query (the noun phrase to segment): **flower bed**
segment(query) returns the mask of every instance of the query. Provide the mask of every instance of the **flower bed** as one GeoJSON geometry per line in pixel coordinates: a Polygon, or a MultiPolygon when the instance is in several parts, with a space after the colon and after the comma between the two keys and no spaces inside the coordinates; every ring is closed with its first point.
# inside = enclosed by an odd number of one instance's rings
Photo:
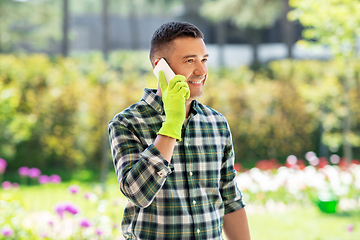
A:
{"type": "MultiPolygon", "coordinates": [[[[291,154],[287,159],[286,165],[280,165],[275,159],[259,161],[255,168],[239,172],[237,178],[238,187],[243,191],[245,200],[250,203],[265,205],[266,203],[273,202],[286,204],[306,204],[311,202],[317,204],[322,211],[327,212],[336,212],[337,206],[342,210],[352,210],[360,208],[360,166],[358,160],[354,160],[349,163],[335,154],[330,157],[330,163],[325,157],[318,158],[313,152],[309,152],[306,156],[307,163],[303,160],[299,160],[291,154]]],[[[241,167],[237,166],[238,170],[241,167]]]]}

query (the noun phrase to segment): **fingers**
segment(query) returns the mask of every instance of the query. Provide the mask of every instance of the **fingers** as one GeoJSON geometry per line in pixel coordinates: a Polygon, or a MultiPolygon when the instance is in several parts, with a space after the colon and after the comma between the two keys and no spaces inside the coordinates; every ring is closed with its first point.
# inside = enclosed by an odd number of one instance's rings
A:
{"type": "Polygon", "coordinates": [[[171,91],[171,92],[175,93],[179,93],[187,99],[188,99],[190,95],[190,91],[187,83],[183,82],[177,82],[171,91]]]}
{"type": "Polygon", "coordinates": [[[161,90],[163,93],[167,88],[168,86],[166,81],[164,72],[161,69],[158,74],[158,77],[161,90]]]}
{"type": "Polygon", "coordinates": [[[165,76],[163,72],[164,71],[159,71],[159,81],[161,90],[163,93],[166,89],[171,92],[176,93],[180,92],[181,95],[184,96],[185,99],[188,99],[190,96],[190,91],[188,85],[185,81],[186,80],[185,76],[179,75],[177,75],[174,77],[169,81],[169,85],[166,83],[165,76]]]}
{"type": "Polygon", "coordinates": [[[176,75],[176,76],[172,78],[169,82],[168,90],[172,90],[178,82],[185,82],[186,79],[185,76],[181,75],[176,75]]]}

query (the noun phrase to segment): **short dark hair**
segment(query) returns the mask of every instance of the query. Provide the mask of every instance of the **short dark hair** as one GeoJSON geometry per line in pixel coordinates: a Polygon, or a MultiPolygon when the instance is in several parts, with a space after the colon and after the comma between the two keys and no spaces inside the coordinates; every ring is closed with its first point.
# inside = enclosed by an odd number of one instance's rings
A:
{"type": "Polygon", "coordinates": [[[204,36],[202,32],[194,25],[190,23],[184,22],[169,22],[160,26],[154,33],[151,40],[150,45],[151,43],[150,50],[150,59],[151,61],[153,57],[155,53],[155,52],[159,51],[161,48],[167,45],[169,46],[170,45],[172,40],[176,38],[183,37],[204,38],[204,36]]]}

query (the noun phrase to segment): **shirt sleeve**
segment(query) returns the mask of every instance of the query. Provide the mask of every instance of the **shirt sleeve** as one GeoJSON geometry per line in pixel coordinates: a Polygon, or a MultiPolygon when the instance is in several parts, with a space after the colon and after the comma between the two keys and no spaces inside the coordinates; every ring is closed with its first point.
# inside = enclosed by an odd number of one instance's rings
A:
{"type": "Polygon", "coordinates": [[[121,192],[135,205],[141,208],[145,208],[150,205],[153,200],[164,184],[167,176],[171,171],[169,164],[154,145],[144,146],[136,135],[131,126],[122,122],[113,119],[109,124],[109,137],[113,160],[114,165],[121,192]]]}
{"type": "Polygon", "coordinates": [[[227,126],[228,131],[227,136],[228,136],[227,140],[227,144],[224,150],[224,156],[221,169],[220,192],[222,196],[225,208],[225,214],[230,213],[245,207],[245,202],[243,201],[243,197],[242,193],[238,188],[236,182],[236,172],[234,168],[234,159],[235,159],[232,141],[230,130],[228,124],[227,126]]]}

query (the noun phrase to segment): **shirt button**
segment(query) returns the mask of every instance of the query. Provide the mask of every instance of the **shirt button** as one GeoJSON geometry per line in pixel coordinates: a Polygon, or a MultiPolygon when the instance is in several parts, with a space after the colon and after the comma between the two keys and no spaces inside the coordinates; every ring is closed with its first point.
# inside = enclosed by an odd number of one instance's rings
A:
{"type": "Polygon", "coordinates": [[[194,199],[193,201],[193,205],[196,205],[196,201],[194,199]]]}
{"type": "Polygon", "coordinates": [[[197,233],[200,234],[200,229],[197,229],[197,233]]]}
{"type": "Polygon", "coordinates": [[[192,176],[193,176],[193,172],[190,172],[189,175],[192,176]]]}

